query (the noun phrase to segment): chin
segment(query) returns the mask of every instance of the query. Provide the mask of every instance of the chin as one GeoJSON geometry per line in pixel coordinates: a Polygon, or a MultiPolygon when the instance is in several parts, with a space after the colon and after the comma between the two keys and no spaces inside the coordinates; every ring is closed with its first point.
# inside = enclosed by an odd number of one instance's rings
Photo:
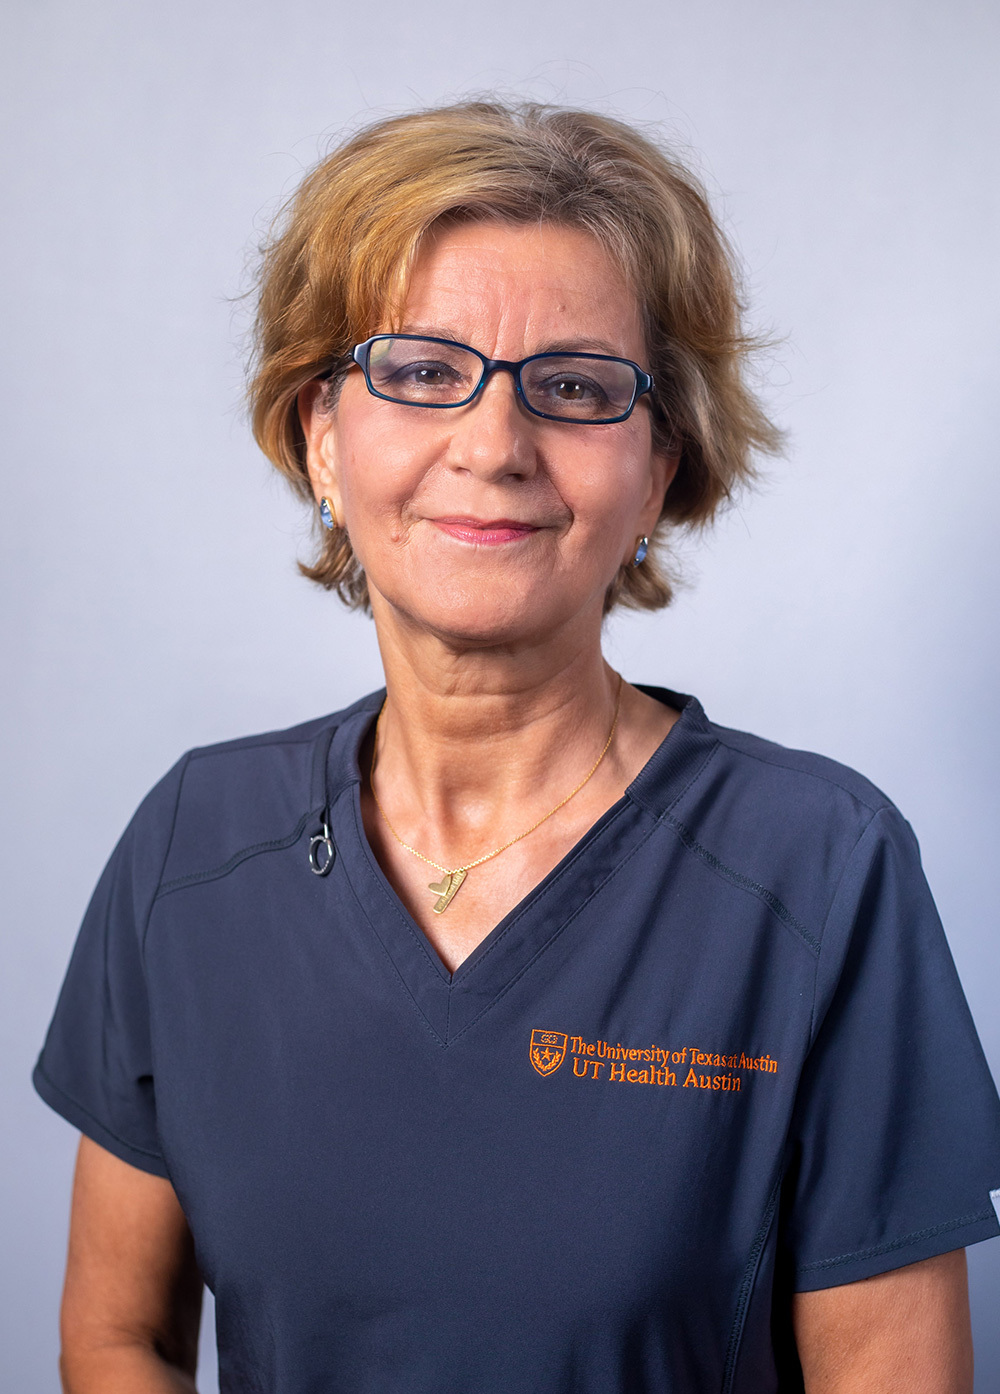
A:
{"type": "Polygon", "coordinates": [[[514,583],[471,585],[467,582],[421,587],[416,597],[385,597],[392,609],[403,615],[408,623],[432,633],[443,642],[460,648],[544,642],[566,624],[577,611],[572,605],[560,606],[552,603],[555,598],[541,583],[528,587],[514,583]]]}

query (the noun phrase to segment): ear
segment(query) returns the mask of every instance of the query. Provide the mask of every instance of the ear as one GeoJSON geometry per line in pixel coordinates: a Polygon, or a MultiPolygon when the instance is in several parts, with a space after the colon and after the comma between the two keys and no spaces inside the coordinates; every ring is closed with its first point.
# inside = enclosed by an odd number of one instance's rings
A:
{"type": "MultiPolygon", "coordinates": [[[[681,444],[671,442],[667,447],[651,449],[648,494],[637,518],[636,531],[638,536],[651,536],[661,515],[666,494],[675,478],[680,462],[682,451],[681,444]]],[[[632,559],[631,551],[625,562],[630,565],[632,559]]]]}
{"type": "Polygon", "coordinates": [[[306,466],[313,492],[318,503],[324,496],[330,498],[338,518],[343,518],[343,510],[336,470],[335,427],[335,413],[325,406],[326,386],[324,382],[314,379],[305,385],[297,394],[297,407],[306,447],[306,466]]]}

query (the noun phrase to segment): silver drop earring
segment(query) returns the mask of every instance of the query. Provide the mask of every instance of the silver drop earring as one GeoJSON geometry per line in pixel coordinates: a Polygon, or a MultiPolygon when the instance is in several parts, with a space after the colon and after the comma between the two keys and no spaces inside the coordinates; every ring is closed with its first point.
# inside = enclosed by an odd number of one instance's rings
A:
{"type": "Polygon", "coordinates": [[[324,496],[320,502],[320,517],[323,524],[327,529],[332,530],[338,526],[338,523],[335,510],[331,500],[324,496]]]}
{"type": "Polygon", "coordinates": [[[637,567],[645,560],[648,550],[648,545],[649,541],[648,537],[644,536],[638,539],[632,565],[637,567]]]}

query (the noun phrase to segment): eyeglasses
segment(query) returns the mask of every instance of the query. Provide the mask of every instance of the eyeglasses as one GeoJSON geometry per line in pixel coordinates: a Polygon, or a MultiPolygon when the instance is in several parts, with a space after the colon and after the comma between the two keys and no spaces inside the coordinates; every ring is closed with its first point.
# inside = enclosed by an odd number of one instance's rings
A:
{"type": "Polygon", "coordinates": [[[428,408],[454,408],[472,403],[491,374],[499,370],[511,373],[518,397],[529,412],[546,419],[584,424],[609,424],[627,419],[639,397],[652,391],[654,379],[631,360],[592,353],[547,352],[531,355],[519,361],[493,360],[466,345],[443,339],[404,334],[378,334],[353,347],[351,357],[363,370],[369,392],[389,402],[428,408]]]}

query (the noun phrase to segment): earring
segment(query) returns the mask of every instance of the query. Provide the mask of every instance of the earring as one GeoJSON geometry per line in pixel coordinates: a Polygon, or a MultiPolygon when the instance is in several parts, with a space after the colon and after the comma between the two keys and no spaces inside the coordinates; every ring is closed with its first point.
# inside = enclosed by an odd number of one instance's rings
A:
{"type": "Polygon", "coordinates": [[[648,550],[648,545],[649,541],[648,537],[644,536],[637,540],[636,551],[631,565],[636,567],[642,564],[646,557],[648,550]]]}
{"type": "Polygon", "coordinates": [[[335,508],[330,498],[323,496],[320,502],[320,517],[323,524],[327,529],[331,530],[336,529],[339,525],[335,508]]]}

